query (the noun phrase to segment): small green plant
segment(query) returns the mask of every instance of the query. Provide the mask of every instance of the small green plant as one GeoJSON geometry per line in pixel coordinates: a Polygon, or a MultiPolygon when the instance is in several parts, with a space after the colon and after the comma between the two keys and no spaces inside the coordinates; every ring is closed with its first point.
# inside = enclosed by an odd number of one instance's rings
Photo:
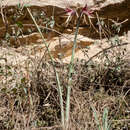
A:
{"type": "Polygon", "coordinates": [[[98,115],[95,108],[92,106],[93,114],[94,114],[95,122],[97,126],[98,130],[110,130],[111,129],[110,126],[110,122],[108,120],[108,109],[106,108],[104,108],[104,110],[101,123],[100,122],[99,117],[98,119],[98,115]]]}
{"type": "MultiPolygon", "coordinates": [[[[70,104],[71,87],[72,85],[72,77],[74,69],[74,61],[75,51],[77,44],[77,39],[80,22],[80,20],[83,16],[87,16],[90,20],[90,17],[93,12],[94,11],[90,8],[89,8],[87,4],[81,9],[81,11],[79,15],[77,15],[77,11],[72,9],[69,7],[68,6],[65,10],[65,12],[68,16],[66,23],[67,25],[71,20],[71,18],[75,15],[79,16],[77,18],[77,19],[75,35],[73,43],[72,54],[69,66],[68,79],[67,91],[66,108],[65,119],[64,116],[64,110],[62,94],[62,89],[60,83],[59,76],[56,70],[53,58],[51,55],[50,51],[46,42],[45,41],[41,31],[38,25],[29,8],[27,8],[27,12],[28,11],[40,34],[42,39],[43,39],[43,43],[44,43],[46,47],[52,62],[54,71],[56,75],[57,82],[59,95],[60,98],[61,112],[62,127],[64,128],[64,125],[66,125],[65,129],[68,129],[69,124],[69,120],[70,104]]],[[[53,23],[49,23],[50,27],[52,24],[52,28],[54,25],[54,21],[53,23]]]]}

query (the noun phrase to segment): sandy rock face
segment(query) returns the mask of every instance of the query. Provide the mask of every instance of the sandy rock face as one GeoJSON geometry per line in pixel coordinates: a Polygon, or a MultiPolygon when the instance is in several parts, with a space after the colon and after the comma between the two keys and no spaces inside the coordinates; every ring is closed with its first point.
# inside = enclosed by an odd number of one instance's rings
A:
{"type": "MultiPolygon", "coordinates": [[[[86,4],[88,5],[89,9],[94,11],[91,20],[89,20],[87,16],[82,17],[80,23],[80,27],[79,34],[92,38],[99,38],[99,28],[98,24],[100,19],[100,23],[103,19],[104,23],[105,21],[104,25],[106,30],[111,30],[106,32],[107,34],[105,35],[110,36],[111,36],[116,33],[115,29],[110,26],[121,26],[120,34],[123,34],[123,32],[127,32],[130,27],[130,1],[128,0],[80,0],[76,1],[72,0],[63,0],[65,1],[57,0],[58,1],[52,0],[30,0],[32,1],[27,0],[21,1],[16,1],[6,0],[2,3],[3,5],[3,12],[6,12],[5,20],[6,18],[8,22],[8,25],[11,25],[20,21],[22,21],[23,26],[27,26],[23,28],[23,33],[28,34],[28,31],[27,31],[30,27],[30,25],[28,25],[33,23],[26,9],[27,8],[22,8],[23,13],[20,14],[14,6],[18,5],[18,2],[20,2],[22,6],[27,4],[31,6],[30,8],[32,12],[35,17],[40,19],[41,15],[45,15],[45,17],[50,19],[50,20],[54,20],[55,24],[53,28],[62,33],[74,33],[77,20],[77,15],[75,15],[66,23],[68,17],[66,16],[65,9],[67,7],[69,7],[77,11],[78,16],[80,14],[79,13],[86,4]],[[16,14],[16,19],[11,16],[13,15],[16,14]],[[53,15],[54,19],[52,19],[53,15]]],[[[1,29],[1,27],[3,27],[4,26],[2,16],[0,19],[0,28],[1,30],[4,32],[0,33],[0,37],[3,37],[7,29],[3,28],[1,29]]],[[[8,26],[8,30],[12,35],[12,27],[8,26]]],[[[36,31],[35,27],[31,27],[32,31],[33,32],[37,32],[36,31]]],[[[45,26],[45,23],[41,25],[45,26]]],[[[14,28],[16,29],[16,25],[14,28]]],[[[41,21],[42,23],[42,18],[41,21]]]]}
{"type": "MultiPolygon", "coordinates": [[[[130,29],[130,0],[62,0],[64,1],[58,0],[18,0],[20,1],[12,0],[5,0],[1,2],[1,10],[2,10],[0,18],[0,39],[2,43],[7,33],[11,36],[10,37],[9,41],[11,45],[17,48],[24,45],[40,44],[42,41],[34,24],[26,8],[24,8],[24,5],[30,5],[28,8],[30,9],[39,26],[43,32],[45,38],[50,45],[51,51],[55,58],[58,58],[60,54],[64,54],[61,56],[64,58],[71,55],[71,53],[73,42],[73,38],[69,38],[68,36],[63,37],[67,39],[63,46],[59,39],[65,34],[74,35],[75,30],[77,21],[77,18],[85,5],[88,4],[88,9],[93,11],[91,19],[89,19],[87,15],[81,17],[79,31],[80,36],[88,37],[92,39],[87,40],[82,38],[78,38],[78,47],[76,51],[77,57],[81,56],[81,53],[77,53],[81,49],[91,45],[94,43],[93,39],[100,39],[102,34],[102,38],[109,38],[114,36],[118,34],[122,35],[130,29]],[[65,10],[67,7],[77,12],[77,15],[75,15],[70,19],[66,22],[68,18],[68,15],[66,15],[65,10]],[[120,31],[116,29],[119,27],[120,31]],[[52,39],[56,37],[57,40],[52,39]],[[18,5],[20,9],[18,11],[18,5]],[[102,30],[98,29],[101,27],[102,30]],[[18,35],[16,39],[16,34],[18,35]],[[20,7],[19,4],[20,2],[20,7]]],[[[42,44],[42,47],[38,47],[37,51],[43,51],[45,47],[42,44]]],[[[97,52],[96,49],[94,49],[91,54],[93,54],[97,52]]]]}

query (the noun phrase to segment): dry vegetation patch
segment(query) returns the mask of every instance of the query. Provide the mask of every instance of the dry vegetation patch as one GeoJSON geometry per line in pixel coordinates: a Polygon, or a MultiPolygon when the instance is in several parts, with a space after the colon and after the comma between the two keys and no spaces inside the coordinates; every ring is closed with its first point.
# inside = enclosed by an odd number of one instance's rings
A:
{"type": "MultiPolygon", "coordinates": [[[[129,123],[129,104],[130,100],[129,93],[129,85],[127,84],[130,79],[128,73],[130,70],[128,61],[124,60],[123,55],[120,62],[114,62],[114,57],[110,62],[112,63],[106,64],[106,60],[100,64],[96,62],[89,64],[84,60],[79,61],[75,62],[75,70],[73,74],[73,84],[71,98],[71,110],[70,115],[71,119],[70,124],[70,129],[95,129],[97,128],[92,107],[94,107],[97,113],[98,119],[101,123],[103,114],[104,108],[107,108],[109,112],[109,120],[113,129],[117,129],[128,128],[129,123]]],[[[59,99],[56,80],[55,74],[53,71],[51,62],[42,61],[39,66],[33,61],[32,63],[33,69],[28,70],[28,75],[24,75],[20,71],[18,76],[18,69],[12,66],[8,66],[7,63],[4,67],[1,63],[1,77],[6,78],[1,81],[1,90],[0,96],[1,102],[0,111],[0,125],[1,129],[26,129],[35,128],[50,129],[48,128],[56,129],[60,128],[60,108],[59,99]],[[17,71],[15,74],[14,71],[17,71]],[[5,80],[5,83],[2,82],[5,80]]],[[[58,63],[58,61],[55,65],[60,77],[61,84],[63,88],[63,99],[66,99],[66,86],[68,79],[68,64],[58,63]]]]}
{"type": "MultiPolygon", "coordinates": [[[[65,109],[67,94],[67,89],[69,70],[70,64],[63,62],[68,58],[70,62],[70,57],[72,53],[74,35],[76,24],[76,17],[74,17],[66,24],[67,17],[62,17],[66,8],[59,5],[56,6],[46,3],[45,7],[33,6],[29,7],[35,19],[38,24],[50,50],[50,52],[54,59],[54,62],[50,61],[47,50],[31,18],[24,5],[19,4],[16,6],[7,6],[3,5],[1,8],[0,25],[0,103],[0,130],[38,130],[43,129],[62,130],[61,121],[61,108],[59,100],[59,91],[57,81],[56,72],[58,73],[62,89],[63,97],[63,105],[65,109]]],[[[76,56],[73,66],[73,73],[71,73],[72,79],[72,90],[70,98],[70,113],[69,130],[93,130],[97,129],[101,130],[104,126],[104,122],[110,124],[110,128],[114,130],[118,129],[121,130],[126,130],[130,129],[130,80],[130,63],[129,42],[128,42],[125,34],[120,39],[119,35],[125,33],[129,28],[129,17],[128,10],[125,10],[126,4],[129,0],[124,0],[123,4],[117,2],[114,8],[116,10],[113,16],[109,10],[113,5],[102,6],[102,2],[97,3],[103,10],[103,12],[96,8],[95,16],[90,22],[86,16],[84,24],[84,19],[81,19],[79,26],[79,33],[77,41],[77,46],[75,50],[76,56]],[[120,18],[119,22],[114,16],[118,13],[118,11],[125,9],[123,13],[118,15],[120,18]],[[100,40],[93,40],[83,36],[88,36],[96,38],[100,38],[100,40]]],[[[79,8],[72,7],[79,13],[83,8],[77,5],[79,8]]],[[[32,1],[33,5],[36,1],[32,1]]],[[[108,4],[111,1],[107,0],[108,4]]],[[[129,9],[129,4],[126,8],[129,9]]]]}

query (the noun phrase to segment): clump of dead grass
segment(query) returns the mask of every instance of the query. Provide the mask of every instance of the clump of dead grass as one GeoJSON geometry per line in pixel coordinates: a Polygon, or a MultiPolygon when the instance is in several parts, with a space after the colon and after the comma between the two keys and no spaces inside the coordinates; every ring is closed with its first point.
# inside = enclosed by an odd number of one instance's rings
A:
{"type": "MultiPolygon", "coordinates": [[[[72,83],[71,105],[70,114],[71,119],[70,124],[70,129],[96,129],[97,127],[93,113],[92,108],[93,106],[97,113],[99,121],[101,122],[104,108],[107,108],[109,112],[109,119],[111,123],[111,127],[117,129],[121,129],[124,127],[128,128],[129,112],[128,113],[129,101],[129,89],[126,83],[129,78],[125,76],[129,69],[128,67],[128,61],[125,61],[122,57],[122,60],[118,64],[111,59],[111,63],[108,65],[104,64],[100,64],[94,61],[86,65],[86,61],[79,61],[75,62],[72,83]]],[[[21,73],[19,75],[19,79],[15,84],[13,78],[19,73],[14,74],[12,70],[18,70],[12,66],[6,66],[6,69],[1,63],[1,72],[3,77],[11,78],[4,83],[0,82],[3,87],[1,87],[0,99],[1,97],[0,114],[0,128],[5,130],[8,129],[24,129],[37,128],[56,129],[60,128],[60,108],[58,92],[57,87],[55,74],[52,68],[51,62],[44,61],[37,67],[35,67],[36,70],[29,72],[29,78],[21,73]]],[[[60,81],[63,88],[63,99],[66,100],[66,85],[68,81],[68,64],[58,63],[58,61],[55,65],[56,69],[59,74],[60,81]]]]}

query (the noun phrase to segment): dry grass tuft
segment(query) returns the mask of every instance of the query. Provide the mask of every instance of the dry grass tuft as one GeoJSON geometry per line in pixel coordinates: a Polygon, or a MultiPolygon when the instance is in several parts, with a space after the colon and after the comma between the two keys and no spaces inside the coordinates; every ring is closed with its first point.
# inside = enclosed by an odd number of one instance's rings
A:
{"type": "MultiPolygon", "coordinates": [[[[130,103],[128,80],[129,82],[129,70],[130,70],[128,61],[126,61],[122,58],[120,64],[111,59],[111,63],[106,65],[106,61],[101,64],[94,62],[90,64],[86,64],[86,61],[79,61],[75,62],[73,77],[72,81],[73,85],[71,97],[71,111],[70,115],[71,119],[70,126],[70,130],[77,129],[89,129],[93,130],[97,128],[93,114],[92,107],[94,107],[97,113],[98,118],[101,123],[102,119],[102,115],[105,107],[109,112],[109,119],[111,123],[111,127],[117,129],[121,129],[124,127],[128,128],[129,114],[129,101],[130,103]]],[[[53,71],[51,62],[42,61],[40,65],[37,68],[37,63],[33,62],[34,66],[35,64],[35,69],[30,70],[28,73],[28,77],[23,75],[23,72],[19,73],[19,78],[17,79],[13,77],[18,76],[18,73],[13,73],[12,69],[13,70],[18,70],[15,67],[1,64],[1,77],[7,82],[1,82],[1,90],[0,97],[1,101],[0,106],[0,130],[13,129],[36,129],[40,128],[47,129],[60,129],[60,107],[57,87],[55,74],[53,71]]],[[[66,64],[56,62],[56,70],[58,71],[62,87],[63,87],[63,99],[66,100],[66,85],[68,81],[68,65],[66,64]]]]}

